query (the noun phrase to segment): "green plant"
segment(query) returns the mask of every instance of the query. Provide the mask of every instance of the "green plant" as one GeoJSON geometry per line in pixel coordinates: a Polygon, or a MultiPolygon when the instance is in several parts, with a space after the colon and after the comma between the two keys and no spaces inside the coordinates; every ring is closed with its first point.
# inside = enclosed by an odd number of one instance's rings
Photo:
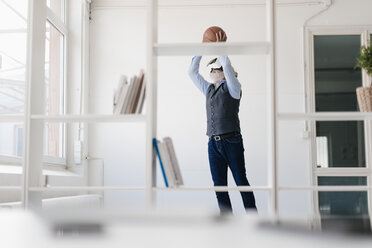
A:
{"type": "Polygon", "coordinates": [[[358,55],[356,67],[358,67],[364,69],[369,76],[372,77],[372,40],[371,43],[370,42],[369,46],[363,46],[361,47],[359,55],[358,55]]]}

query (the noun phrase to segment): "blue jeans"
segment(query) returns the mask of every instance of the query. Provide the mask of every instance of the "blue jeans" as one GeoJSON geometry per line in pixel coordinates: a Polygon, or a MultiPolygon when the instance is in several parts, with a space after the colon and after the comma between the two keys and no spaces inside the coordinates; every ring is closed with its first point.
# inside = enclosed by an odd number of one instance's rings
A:
{"type": "MultiPolygon", "coordinates": [[[[227,186],[227,172],[229,167],[232,173],[234,179],[237,186],[250,186],[246,176],[245,162],[244,157],[244,148],[241,134],[239,134],[234,136],[216,141],[210,137],[208,144],[208,151],[211,175],[215,186],[227,186]]],[[[221,213],[232,212],[231,204],[228,192],[216,192],[217,200],[221,213]]],[[[253,192],[240,192],[246,210],[256,210],[255,198],[253,192]]]]}

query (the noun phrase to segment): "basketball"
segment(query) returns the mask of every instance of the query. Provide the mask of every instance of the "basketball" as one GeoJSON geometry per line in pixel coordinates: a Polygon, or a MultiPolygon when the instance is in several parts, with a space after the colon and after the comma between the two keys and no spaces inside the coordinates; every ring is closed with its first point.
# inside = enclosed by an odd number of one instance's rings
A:
{"type": "Polygon", "coordinates": [[[222,42],[226,41],[227,37],[226,34],[223,29],[217,26],[210,26],[204,33],[203,38],[203,42],[218,42],[218,41],[222,42]]]}

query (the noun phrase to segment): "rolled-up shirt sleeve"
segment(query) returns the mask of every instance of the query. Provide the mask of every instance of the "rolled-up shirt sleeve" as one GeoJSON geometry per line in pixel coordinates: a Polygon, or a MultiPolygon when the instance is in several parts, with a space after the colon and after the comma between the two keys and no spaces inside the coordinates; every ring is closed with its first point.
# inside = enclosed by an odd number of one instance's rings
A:
{"type": "Polygon", "coordinates": [[[207,82],[200,74],[199,72],[199,68],[201,57],[202,56],[194,56],[192,59],[191,63],[188,70],[188,74],[192,81],[203,94],[206,95],[207,91],[208,88],[211,83],[207,82]]]}
{"type": "Polygon", "coordinates": [[[218,56],[218,60],[219,60],[223,68],[223,70],[225,77],[227,85],[227,87],[231,96],[236,99],[240,99],[241,95],[241,84],[237,78],[236,79],[235,74],[231,65],[231,63],[229,59],[226,55],[220,55],[222,56],[218,56]]]}

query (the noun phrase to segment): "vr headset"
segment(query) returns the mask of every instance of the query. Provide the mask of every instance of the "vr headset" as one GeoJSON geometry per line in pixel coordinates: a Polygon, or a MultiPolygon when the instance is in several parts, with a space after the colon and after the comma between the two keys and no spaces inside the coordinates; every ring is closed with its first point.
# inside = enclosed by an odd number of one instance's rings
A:
{"type": "Polygon", "coordinates": [[[217,70],[223,70],[222,66],[218,60],[219,59],[216,58],[212,59],[212,60],[208,62],[207,67],[211,73],[212,69],[217,70]]]}
{"type": "MultiPolygon", "coordinates": [[[[212,70],[219,70],[223,71],[223,70],[222,66],[218,60],[218,58],[216,58],[212,59],[207,65],[207,67],[211,73],[212,70]]],[[[234,67],[233,70],[236,78],[237,76],[238,78],[238,74],[234,69],[234,67]]]]}

